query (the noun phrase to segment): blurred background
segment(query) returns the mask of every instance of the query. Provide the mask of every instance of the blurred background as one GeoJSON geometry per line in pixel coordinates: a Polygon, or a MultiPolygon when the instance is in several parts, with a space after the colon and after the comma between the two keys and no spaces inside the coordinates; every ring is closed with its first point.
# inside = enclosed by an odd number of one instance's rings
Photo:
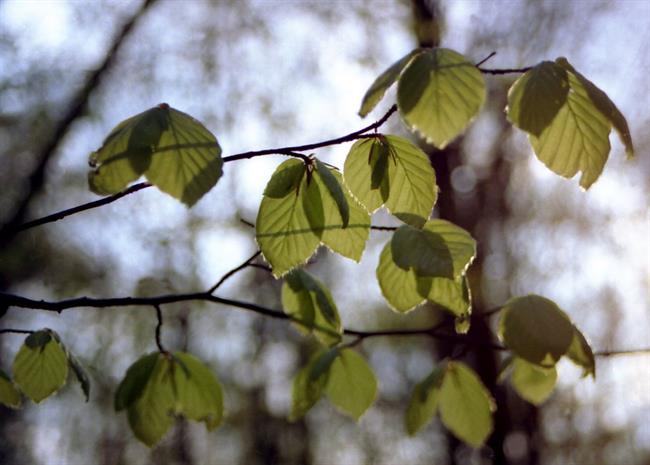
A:
{"type": "MultiPolygon", "coordinates": [[[[477,62],[496,50],[486,68],[520,67],[563,56],[611,97],[629,121],[638,157],[625,162],[623,147],[613,135],[611,156],[599,181],[587,192],[548,171],[533,155],[524,134],[508,125],[504,117],[507,89],[518,75],[486,77],[489,99],[471,129],[443,152],[422,145],[435,168],[441,193],[435,214],[468,229],[479,242],[479,255],[470,273],[477,314],[514,296],[537,292],[556,301],[586,334],[595,350],[635,349],[650,345],[650,216],[647,202],[650,185],[650,4],[645,0],[596,1],[509,1],[345,0],[335,1],[225,0],[93,1],[5,0],[0,2],[0,224],[24,221],[96,199],[87,187],[87,157],[118,122],[164,101],[200,120],[216,135],[226,155],[251,150],[314,142],[349,133],[379,118],[395,100],[394,88],[365,122],[356,115],[364,92],[380,72],[418,45],[450,47],[477,62]]],[[[140,444],[129,431],[126,415],[113,412],[112,397],[129,364],[154,348],[155,313],[150,308],[72,309],[60,315],[11,307],[0,323],[3,328],[53,328],[88,368],[93,388],[87,405],[76,382],[38,406],[28,402],[17,412],[0,406],[0,462],[10,464],[342,464],[587,464],[640,465],[650,463],[650,356],[642,354],[597,358],[597,380],[580,379],[580,369],[561,361],[557,391],[538,409],[519,400],[509,387],[495,383],[500,360],[486,348],[465,353],[497,400],[495,432],[483,450],[473,450],[456,441],[436,420],[415,437],[407,436],[402,419],[412,389],[452,347],[424,338],[372,338],[359,346],[379,377],[379,398],[357,425],[323,400],[300,422],[287,422],[292,378],[316,346],[286,324],[223,306],[188,303],[164,306],[163,340],[167,348],[195,353],[217,373],[225,389],[226,420],[218,430],[208,433],[201,424],[180,421],[153,451],[140,444]]],[[[109,205],[30,230],[0,244],[0,289],[33,298],[57,300],[79,296],[114,297],[205,290],[256,251],[253,231],[239,220],[254,221],[266,181],[283,158],[274,156],[227,164],[221,182],[191,210],[155,189],[144,190],[109,205]]],[[[422,327],[442,316],[425,305],[407,316],[395,315],[383,300],[374,276],[379,253],[390,234],[373,230],[360,264],[321,249],[307,267],[331,288],[347,329],[422,327]]],[[[279,309],[280,283],[261,269],[246,269],[221,287],[218,294],[279,309]]],[[[0,368],[7,373],[24,336],[1,334],[0,368]]],[[[317,157],[342,168],[349,145],[320,149],[317,157]]],[[[495,322],[478,317],[469,336],[484,340],[495,322]]],[[[395,115],[381,131],[411,137],[395,115]]],[[[388,215],[377,212],[373,224],[396,225],[388,215]]]]}

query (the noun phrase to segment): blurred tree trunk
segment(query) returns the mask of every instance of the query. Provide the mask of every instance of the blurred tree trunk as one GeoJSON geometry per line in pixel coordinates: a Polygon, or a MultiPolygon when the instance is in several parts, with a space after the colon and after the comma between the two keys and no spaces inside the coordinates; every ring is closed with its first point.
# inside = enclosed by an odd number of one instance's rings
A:
{"type": "MultiPolygon", "coordinates": [[[[471,363],[496,401],[498,408],[494,415],[494,430],[487,442],[489,458],[493,464],[511,464],[504,447],[507,435],[516,429],[505,387],[497,383],[499,368],[498,354],[484,347],[487,342],[494,342],[489,323],[490,319],[481,315],[488,310],[481,288],[484,274],[483,263],[491,231],[502,231],[510,214],[505,196],[511,173],[509,163],[503,159],[501,151],[496,151],[488,173],[483,174],[472,192],[461,195],[456,195],[451,181],[454,170],[463,164],[461,154],[462,138],[442,150],[425,148],[435,172],[440,191],[437,203],[438,216],[466,229],[479,243],[478,255],[468,274],[473,294],[473,316],[468,337],[475,343],[466,348],[465,358],[471,363]]],[[[414,29],[419,47],[432,47],[439,46],[444,27],[444,22],[438,3],[434,0],[413,0],[414,29]]],[[[518,399],[513,400],[519,403],[517,410],[523,412],[522,429],[527,433],[530,445],[526,450],[526,455],[518,463],[532,465],[538,464],[538,454],[530,440],[537,430],[537,410],[525,405],[518,399]]],[[[435,357],[440,359],[459,355],[457,344],[451,344],[446,341],[437,341],[435,357]]],[[[461,443],[448,433],[448,453],[451,464],[461,463],[465,460],[459,455],[461,443]]],[[[508,134],[508,127],[500,114],[502,125],[494,137],[503,142],[508,134]]],[[[505,102],[505,92],[498,95],[500,102],[505,102]]],[[[453,327],[452,318],[446,316],[453,327]]]]}

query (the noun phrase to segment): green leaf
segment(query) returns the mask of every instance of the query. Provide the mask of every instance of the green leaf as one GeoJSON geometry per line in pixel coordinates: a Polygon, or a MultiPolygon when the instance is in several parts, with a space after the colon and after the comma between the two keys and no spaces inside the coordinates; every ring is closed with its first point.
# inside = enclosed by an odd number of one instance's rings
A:
{"type": "Polygon", "coordinates": [[[176,352],[174,358],[176,362],[180,361],[180,366],[174,364],[174,378],[176,402],[176,412],[192,420],[204,422],[209,431],[215,429],[221,422],[223,415],[223,399],[222,388],[218,380],[210,369],[203,364],[200,360],[188,353],[176,352]]]}
{"type": "Polygon", "coordinates": [[[574,324],[573,329],[574,331],[572,340],[566,355],[575,363],[583,368],[583,377],[590,375],[595,379],[595,360],[593,352],[585,337],[574,324]]]}
{"type": "Polygon", "coordinates": [[[302,197],[307,189],[303,161],[291,159],[282,163],[276,170],[268,184],[261,203],[256,222],[256,238],[265,259],[271,264],[274,276],[279,277],[298,265],[304,263],[314,252],[320,243],[320,236],[312,227],[306,213],[302,197]],[[285,186],[296,186],[289,189],[285,186]]]}
{"type": "Polygon", "coordinates": [[[566,103],[560,110],[549,126],[538,136],[529,134],[529,139],[537,156],[546,166],[557,174],[570,179],[581,170],[580,186],[587,190],[595,182],[602,172],[610,150],[609,136],[610,128],[610,122],[598,109],[592,101],[584,84],[579,80],[575,74],[568,72],[570,90],[568,94],[566,103]]]}
{"type": "Polygon", "coordinates": [[[406,421],[406,428],[409,435],[414,435],[423,427],[430,422],[435,415],[438,407],[440,389],[446,370],[446,364],[444,363],[434,369],[431,374],[421,382],[416,385],[407,408],[405,419],[406,421]]]}
{"type": "Polygon", "coordinates": [[[53,331],[47,329],[30,334],[27,338],[14,359],[13,366],[14,380],[24,394],[37,403],[48,397],[65,385],[68,373],[68,363],[65,352],[61,345],[53,336],[53,331]]]}
{"type": "Polygon", "coordinates": [[[0,370],[0,404],[4,405],[11,408],[16,409],[21,406],[21,398],[20,394],[18,390],[7,374],[0,370]]]}
{"type": "MultiPolygon", "coordinates": [[[[161,354],[151,354],[154,359],[154,366],[144,386],[136,400],[127,407],[127,417],[131,428],[136,437],[150,448],[162,438],[172,425],[174,421],[173,414],[176,402],[174,379],[174,365],[170,358],[161,354]]],[[[137,363],[147,357],[143,357],[137,363]]]]}
{"type": "Polygon", "coordinates": [[[332,363],[338,354],[338,349],[334,349],[324,350],[317,353],[311,358],[309,362],[297,375],[294,379],[292,387],[292,404],[289,419],[294,421],[304,416],[322,396],[329,374],[329,370],[332,363]]]}
{"type": "Polygon", "coordinates": [[[566,103],[569,90],[569,82],[566,70],[555,63],[545,60],[521,76],[511,87],[508,93],[508,118],[515,126],[533,135],[538,136],[549,126],[560,110],[566,103]]]}
{"type": "Polygon", "coordinates": [[[499,336],[505,345],[519,357],[537,365],[550,366],[555,364],[568,350],[574,336],[574,327],[565,313],[553,301],[537,295],[529,295],[510,299],[502,309],[499,325],[499,336]]]}
{"type": "Polygon", "coordinates": [[[486,92],[483,78],[480,71],[463,56],[452,50],[441,48],[434,48],[419,54],[409,63],[399,79],[397,97],[398,107],[403,119],[411,129],[420,133],[430,143],[442,149],[462,132],[478,113],[485,99],[486,92]]]}
{"type": "MultiPolygon", "coordinates": [[[[359,263],[370,233],[370,214],[353,198],[348,189],[344,184],[342,175],[337,171],[332,170],[331,173],[341,186],[349,209],[349,222],[345,228],[343,225],[343,221],[338,211],[329,206],[324,206],[324,219],[325,227],[321,237],[322,243],[334,251],[359,263]]],[[[323,195],[323,203],[328,202],[328,195],[323,195]]]]}
{"type": "Polygon", "coordinates": [[[359,113],[360,117],[365,117],[377,104],[383,97],[386,91],[398,78],[404,69],[410,62],[413,58],[425,50],[419,48],[410,52],[381,74],[373,83],[364,96],[359,113]]]}
{"type": "Polygon", "coordinates": [[[114,409],[118,412],[132,405],[142,394],[152,374],[160,355],[158,351],[144,356],[139,359],[129,367],[124,378],[118,387],[115,395],[114,404],[114,409]]]}
{"type": "Polygon", "coordinates": [[[105,140],[101,148],[91,154],[89,163],[93,169],[89,174],[90,189],[101,195],[113,194],[121,191],[129,184],[144,174],[149,181],[163,191],[180,200],[190,207],[214,186],[222,174],[221,148],[213,134],[194,118],[165,104],[161,104],[124,121],[117,126],[105,140]]]}
{"type": "Polygon", "coordinates": [[[621,140],[625,147],[627,157],[631,159],[634,155],[634,149],[632,139],[626,119],[620,111],[607,95],[607,94],[600,89],[585,77],[574,69],[565,57],[559,57],[555,62],[560,66],[576,76],[581,85],[585,88],[590,99],[602,114],[606,117],[617,132],[621,140]]]}
{"type": "MultiPolygon", "coordinates": [[[[348,228],[350,217],[350,208],[339,179],[337,179],[327,166],[317,159],[315,161],[316,171],[322,183],[333,200],[334,200],[342,221],[342,228],[348,228]]],[[[330,225],[326,222],[326,226],[330,225]]]]}
{"type": "Polygon", "coordinates": [[[326,345],[333,345],[341,341],[342,328],[337,308],[329,290],[320,281],[301,269],[296,269],[285,275],[285,281],[282,288],[282,302],[285,313],[301,321],[295,326],[307,333],[313,333],[319,341],[326,345]]]}
{"type": "Polygon", "coordinates": [[[388,242],[384,247],[380,255],[379,263],[376,272],[377,279],[382,293],[392,309],[398,312],[405,313],[413,309],[424,302],[429,289],[427,286],[425,295],[421,295],[418,289],[419,280],[413,269],[405,270],[397,266],[392,257],[392,251],[391,242],[388,242]]]}
{"type": "Polygon", "coordinates": [[[357,141],[352,147],[345,162],[344,171],[345,181],[352,193],[371,213],[384,204],[391,213],[408,223],[420,226],[430,215],[437,198],[437,190],[435,174],[425,153],[407,140],[396,136],[379,136],[374,138],[357,141]]]}
{"type": "Polygon", "coordinates": [[[474,371],[463,363],[449,361],[447,366],[438,397],[438,406],[443,424],[457,437],[473,447],[478,447],[482,445],[491,433],[493,428],[492,413],[495,408],[494,402],[490,394],[474,371]]]}
{"type": "Polygon", "coordinates": [[[551,394],[555,386],[557,379],[557,372],[555,367],[546,368],[538,365],[532,364],[516,356],[512,362],[511,383],[516,392],[524,399],[532,404],[539,405],[545,401],[551,394]]]}
{"type": "Polygon", "coordinates": [[[465,230],[447,221],[436,219],[427,221],[421,230],[406,225],[401,227],[395,232],[391,241],[392,255],[395,262],[399,267],[406,270],[413,269],[418,277],[441,277],[453,280],[462,277],[476,254],[476,242],[465,230]]]}
{"type": "Polygon", "coordinates": [[[358,420],[374,401],[377,391],[377,381],[371,368],[361,356],[351,349],[342,349],[330,366],[328,379],[325,390],[331,402],[345,413],[358,420]]]}

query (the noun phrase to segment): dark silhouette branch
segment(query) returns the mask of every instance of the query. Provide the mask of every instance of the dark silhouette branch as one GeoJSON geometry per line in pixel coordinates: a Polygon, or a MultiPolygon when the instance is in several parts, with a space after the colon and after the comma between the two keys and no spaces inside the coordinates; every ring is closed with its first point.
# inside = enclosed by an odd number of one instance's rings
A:
{"type": "Polygon", "coordinates": [[[163,318],[161,309],[159,305],[153,305],[156,312],[157,320],[157,324],[155,330],[155,341],[159,352],[163,354],[167,354],[168,352],[164,347],[161,341],[161,331],[163,323],[163,318]]]}
{"type": "Polygon", "coordinates": [[[115,37],[111,46],[107,51],[103,62],[89,77],[84,85],[77,93],[73,99],[71,104],[61,119],[56,125],[50,139],[42,148],[35,158],[38,163],[29,177],[29,191],[17,206],[11,217],[0,230],[0,243],[5,240],[10,239],[16,232],[21,230],[20,225],[23,221],[30,202],[34,195],[41,190],[45,179],[45,173],[49,160],[68,132],[73,122],[83,114],[91,94],[99,85],[104,74],[114,65],[116,55],[135,26],[145,13],[157,0],[145,0],[138,10],[122,27],[120,31],[115,37]],[[14,234],[9,234],[12,230],[14,234]]]}
{"type": "Polygon", "coordinates": [[[254,254],[240,265],[224,274],[217,283],[210,288],[207,292],[210,294],[214,293],[224,282],[238,272],[244,269],[244,268],[252,266],[252,261],[256,259],[261,254],[261,250],[257,250],[254,254]]]}

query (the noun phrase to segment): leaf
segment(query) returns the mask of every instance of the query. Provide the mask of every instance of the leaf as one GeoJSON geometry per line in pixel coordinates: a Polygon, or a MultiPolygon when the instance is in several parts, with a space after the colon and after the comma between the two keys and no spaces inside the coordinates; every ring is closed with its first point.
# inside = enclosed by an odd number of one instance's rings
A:
{"type": "MultiPolygon", "coordinates": [[[[151,354],[151,358],[155,355],[153,368],[140,394],[134,402],[128,405],[127,416],[130,427],[137,438],[149,447],[153,446],[162,438],[172,425],[174,421],[173,414],[176,402],[173,382],[174,376],[174,368],[170,358],[161,354],[151,354]]],[[[139,362],[148,357],[140,358],[139,362]]]]}
{"type": "Polygon", "coordinates": [[[548,61],[544,61],[531,69],[514,82],[508,93],[508,106],[507,110],[508,118],[515,126],[533,135],[538,136],[549,126],[560,110],[566,103],[569,90],[569,82],[566,70],[555,63],[548,61]]]}
{"type": "Polygon", "coordinates": [[[546,368],[538,365],[532,364],[516,356],[512,362],[511,383],[516,392],[525,400],[535,405],[540,405],[550,396],[555,386],[557,379],[557,372],[555,367],[546,368]]]}
{"type": "Polygon", "coordinates": [[[495,408],[494,402],[490,394],[474,371],[469,367],[461,362],[455,362],[449,361],[447,366],[438,399],[438,406],[443,424],[457,437],[473,447],[480,447],[492,432],[493,426],[492,413],[495,408]]]}
{"type": "Polygon", "coordinates": [[[90,189],[101,195],[113,194],[122,191],[130,182],[134,181],[144,174],[149,181],[163,191],[182,201],[189,207],[193,205],[214,186],[222,174],[221,148],[213,134],[194,118],[165,104],[161,104],[120,123],[105,140],[101,148],[91,154],[89,163],[93,169],[89,174],[90,189]]]}
{"type": "Polygon", "coordinates": [[[189,419],[206,423],[208,431],[215,429],[221,422],[223,415],[223,397],[222,388],[218,380],[210,369],[203,364],[200,360],[188,353],[176,352],[174,358],[176,362],[180,361],[181,367],[174,365],[174,376],[176,403],[176,412],[183,415],[189,419]]]}
{"type": "Polygon", "coordinates": [[[586,90],[591,100],[601,113],[606,117],[617,132],[626,150],[626,154],[628,158],[633,158],[634,154],[634,148],[629,128],[626,119],[607,94],[600,89],[580,73],[576,71],[566,58],[560,56],[555,62],[560,66],[575,75],[578,80],[586,90]]]}
{"type": "Polygon", "coordinates": [[[583,368],[583,377],[590,375],[595,379],[595,371],[596,371],[594,354],[590,346],[585,337],[574,324],[573,329],[574,331],[572,340],[566,355],[575,363],[583,368]]]}
{"type": "Polygon", "coordinates": [[[555,364],[568,350],[574,336],[574,327],[565,313],[553,301],[537,295],[529,295],[510,299],[502,309],[499,324],[499,337],[507,347],[519,357],[538,365],[550,366],[555,364]]]}
{"type": "Polygon", "coordinates": [[[574,73],[567,72],[570,89],[567,100],[548,127],[538,136],[529,133],[529,139],[538,158],[550,169],[560,176],[570,178],[581,170],[580,186],[587,190],[595,182],[602,172],[610,150],[609,136],[610,128],[610,122],[598,109],[591,99],[585,86],[574,73]]]}
{"type": "Polygon", "coordinates": [[[59,342],[52,336],[54,332],[48,329],[29,334],[14,360],[12,369],[15,382],[24,394],[37,403],[48,397],[65,385],[68,373],[68,362],[64,350],[59,342]]]}
{"type": "Polygon", "coordinates": [[[380,255],[379,263],[376,272],[377,278],[382,294],[393,309],[401,313],[405,313],[413,309],[425,301],[426,295],[421,295],[418,289],[418,277],[412,269],[405,270],[397,266],[393,260],[391,242],[388,242],[384,247],[380,255]]]}
{"type": "Polygon", "coordinates": [[[333,404],[356,420],[360,418],[374,401],[377,391],[377,381],[372,370],[363,357],[350,349],[342,349],[330,366],[328,379],[325,389],[329,399],[333,404]]]}
{"type": "Polygon", "coordinates": [[[391,213],[408,223],[420,226],[430,215],[437,198],[437,190],[435,174],[424,152],[405,139],[395,136],[379,136],[374,138],[357,141],[352,147],[346,159],[344,170],[345,181],[352,193],[367,209],[371,213],[384,204],[391,213]]]}
{"type": "MultiPolygon", "coordinates": [[[[352,196],[343,182],[343,176],[338,172],[332,169],[331,173],[340,185],[348,205],[349,209],[349,222],[346,227],[343,227],[343,221],[338,212],[329,206],[324,206],[324,220],[325,226],[321,238],[322,242],[332,250],[359,263],[370,233],[370,214],[352,196]]],[[[324,194],[322,198],[324,203],[328,201],[328,196],[324,194]]]]}
{"type": "Polygon", "coordinates": [[[4,405],[11,408],[16,409],[21,406],[21,398],[20,393],[16,387],[7,374],[0,370],[0,404],[4,405]]]}
{"type": "Polygon", "coordinates": [[[446,146],[463,131],[478,113],[485,99],[486,92],[483,78],[480,71],[463,56],[454,51],[443,48],[434,48],[419,54],[409,63],[398,81],[397,102],[402,117],[411,130],[419,132],[430,143],[441,149],[446,146]]]}
{"type": "Polygon", "coordinates": [[[276,170],[268,184],[261,203],[256,222],[256,238],[265,259],[271,264],[274,276],[279,277],[296,266],[305,262],[314,252],[320,243],[320,236],[312,227],[306,213],[303,200],[301,194],[307,189],[303,162],[298,160],[291,159],[282,163],[276,170]],[[289,189],[285,186],[297,186],[289,189]]]}
{"type": "Polygon", "coordinates": [[[129,367],[124,378],[119,385],[114,398],[114,409],[118,412],[132,405],[142,394],[152,374],[160,355],[158,351],[144,356],[139,359],[129,367]]]}
{"type": "Polygon", "coordinates": [[[292,405],[289,420],[294,421],[304,416],[322,396],[329,374],[329,369],[332,363],[338,354],[338,349],[334,349],[324,350],[317,353],[311,358],[309,362],[297,375],[294,379],[292,386],[292,405]]]}
{"type": "Polygon", "coordinates": [[[413,269],[418,277],[441,277],[451,279],[458,279],[463,275],[476,254],[476,242],[465,230],[445,220],[434,219],[427,222],[421,230],[406,225],[399,228],[394,234],[391,241],[392,255],[395,262],[402,269],[413,269]]]}
{"type": "MultiPolygon", "coordinates": [[[[333,200],[334,200],[342,221],[342,228],[347,228],[350,218],[350,208],[346,197],[338,179],[332,173],[329,168],[324,165],[320,160],[316,159],[315,162],[317,174],[333,200]]],[[[326,226],[329,226],[326,221],[326,226]]]]}
{"type": "Polygon", "coordinates": [[[296,269],[285,275],[285,281],[282,288],[282,302],[285,313],[298,319],[297,327],[307,333],[313,333],[319,341],[325,345],[334,345],[341,340],[342,328],[337,308],[329,290],[320,281],[301,269],[296,269]]]}
{"type": "Polygon", "coordinates": [[[438,407],[440,389],[446,370],[446,363],[443,363],[434,369],[430,375],[415,386],[405,415],[406,428],[409,435],[414,435],[423,427],[430,422],[435,415],[438,407]]]}
{"type": "Polygon", "coordinates": [[[404,69],[410,62],[413,58],[425,50],[419,48],[410,52],[392,65],[378,77],[364,95],[359,113],[360,117],[365,117],[377,104],[383,97],[386,91],[398,78],[404,69]]]}

